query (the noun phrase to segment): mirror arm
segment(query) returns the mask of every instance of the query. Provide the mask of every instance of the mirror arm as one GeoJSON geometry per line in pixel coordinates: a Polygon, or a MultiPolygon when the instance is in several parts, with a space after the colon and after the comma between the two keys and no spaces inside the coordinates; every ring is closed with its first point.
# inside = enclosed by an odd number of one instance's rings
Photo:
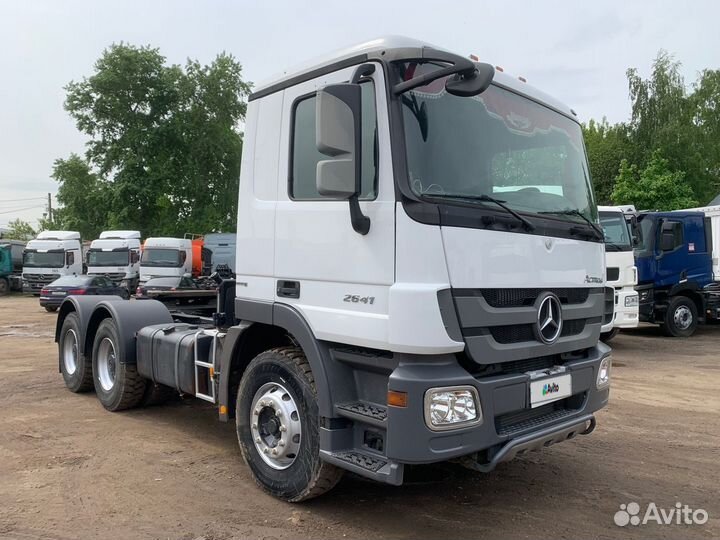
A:
{"type": "Polygon", "coordinates": [[[351,223],[354,230],[361,235],[365,235],[369,232],[371,221],[369,217],[363,214],[359,204],[358,194],[353,194],[348,200],[350,209],[351,223]]]}

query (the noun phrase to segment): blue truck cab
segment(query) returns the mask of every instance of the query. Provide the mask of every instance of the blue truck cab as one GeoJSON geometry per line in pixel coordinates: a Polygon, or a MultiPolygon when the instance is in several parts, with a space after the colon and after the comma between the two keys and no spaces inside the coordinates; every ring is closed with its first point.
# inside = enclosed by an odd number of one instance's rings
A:
{"type": "Polygon", "coordinates": [[[712,230],[709,220],[702,212],[686,211],[670,212],[641,212],[637,217],[639,238],[634,251],[638,271],[639,317],[642,322],[659,323],[664,334],[675,337],[688,337],[694,333],[698,324],[705,322],[707,318],[718,318],[720,311],[719,291],[714,279],[712,265],[712,230]]]}

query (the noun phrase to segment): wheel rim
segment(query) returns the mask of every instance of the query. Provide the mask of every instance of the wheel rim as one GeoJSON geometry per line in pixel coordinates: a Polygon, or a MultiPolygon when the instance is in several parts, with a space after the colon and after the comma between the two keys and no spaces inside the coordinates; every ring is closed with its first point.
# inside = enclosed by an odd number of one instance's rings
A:
{"type": "Polygon", "coordinates": [[[97,357],[98,379],[103,390],[109,391],[114,387],[117,359],[114,344],[109,338],[103,338],[98,348],[97,357]]]}
{"type": "Polygon", "coordinates": [[[66,333],[63,343],[62,358],[65,371],[68,375],[72,375],[76,372],[78,356],[78,343],[77,336],[74,330],[70,329],[66,333]]]}
{"type": "Polygon", "coordinates": [[[274,469],[282,470],[290,467],[297,457],[300,446],[302,428],[298,408],[292,396],[282,385],[275,383],[265,383],[256,393],[253,399],[250,414],[251,432],[256,449],[264,462],[274,469]]]}
{"type": "Polygon", "coordinates": [[[691,311],[688,307],[683,305],[677,308],[674,313],[674,322],[677,327],[682,330],[687,330],[692,325],[693,321],[693,316],[691,311]]]}

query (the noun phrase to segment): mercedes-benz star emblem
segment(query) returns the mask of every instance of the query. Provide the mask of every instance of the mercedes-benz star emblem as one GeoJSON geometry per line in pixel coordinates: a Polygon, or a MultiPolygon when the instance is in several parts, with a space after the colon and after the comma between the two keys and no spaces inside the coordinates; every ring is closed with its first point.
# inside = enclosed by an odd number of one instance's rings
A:
{"type": "Polygon", "coordinates": [[[558,297],[550,292],[540,298],[538,308],[537,321],[535,331],[537,338],[541,341],[547,344],[553,344],[559,337],[562,330],[562,309],[560,301],[558,297]]]}

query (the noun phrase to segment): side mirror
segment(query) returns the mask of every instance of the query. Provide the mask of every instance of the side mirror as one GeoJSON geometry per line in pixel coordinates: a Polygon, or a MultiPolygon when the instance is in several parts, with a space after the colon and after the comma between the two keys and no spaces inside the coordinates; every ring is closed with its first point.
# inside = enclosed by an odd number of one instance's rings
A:
{"type": "Polygon", "coordinates": [[[131,264],[135,264],[139,262],[139,256],[138,252],[134,251],[131,251],[130,254],[130,262],[131,264]]]}
{"type": "Polygon", "coordinates": [[[316,120],[316,144],[319,152],[332,158],[318,162],[316,180],[318,192],[324,196],[343,199],[347,199],[359,192],[359,144],[361,137],[361,93],[360,84],[332,84],[320,90],[317,95],[316,120]]]}

